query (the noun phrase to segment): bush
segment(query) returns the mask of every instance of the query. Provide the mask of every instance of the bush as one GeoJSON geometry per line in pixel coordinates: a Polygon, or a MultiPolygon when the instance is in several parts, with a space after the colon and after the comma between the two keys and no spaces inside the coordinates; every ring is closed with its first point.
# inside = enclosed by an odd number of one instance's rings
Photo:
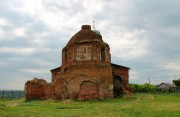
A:
{"type": "Polygon", "coordinates": [[[151,93],[156,92],[157,88],[157,86],[155,85],[151,85],[147,83],[143,84],[130,84],[130,85],[134,91],[135,92],[153,92],[151,93]]]}

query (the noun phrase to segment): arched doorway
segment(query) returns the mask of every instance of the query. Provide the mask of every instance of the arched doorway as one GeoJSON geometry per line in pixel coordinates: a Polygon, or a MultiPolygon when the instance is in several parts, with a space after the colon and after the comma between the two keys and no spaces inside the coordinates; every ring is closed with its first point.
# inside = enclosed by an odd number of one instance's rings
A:
{"type": "Polygon", "coordinates": [[[85,81],[81,83],[79,93],[78,100],[83,100],[94,99],[98,99],[99,97],[99,90],[98,85],[90,81],[85,81]]]}
{"type": "Polygon", "coordinates": [[[123,83],[121,77],[117,76],[116,75],[113,79],[113,89],[114,97],[121,97],[123,93],[122,91],[123,85],[123,83]]]}

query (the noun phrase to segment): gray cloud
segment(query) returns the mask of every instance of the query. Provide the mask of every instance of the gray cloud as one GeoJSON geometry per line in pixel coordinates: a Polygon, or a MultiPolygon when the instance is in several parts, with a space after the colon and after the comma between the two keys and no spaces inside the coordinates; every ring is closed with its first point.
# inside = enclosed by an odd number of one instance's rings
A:
{"type": "Polygon", "coordinates": [[[179,0],[173,0],[154,1],[142,0],[135,1],[129,0],[105,0],[95,1],[97,0],[86,1],[72,0],[71,2],[67,1],[52,0],[43,0],[35,1],[37,0],[26,1],[20,0],[18,1],[14,0],[10,2],[6,0],[2,0],[0,3],[0,70],[1,78],[0,89],[4,88],[9,89],[23,89],[25,82],[35,77],[39,77],[44,78],[49,81],[51,76],[49,70],[59,66],[61,63],[61,50],[75,33],[80,30],[81,25],[86,24],[92,24],[92,20],[95,20],[95,25],[96,29],[100,30],[104,40],[106,42],[110,45],[112,58],[112,62],[118,64],[127,66],[131,68],[130,75],[130,83],[144,83],[148,81],[147,78],[149,77],[152,83],[157,84],[163,82],[171,82],[174,78],[174,76],[179,77],[180,64],[179,60],[180,56],[178,53],[180,43],[179,38],[180,23],[179,21],[180,15],[179,0]]]}

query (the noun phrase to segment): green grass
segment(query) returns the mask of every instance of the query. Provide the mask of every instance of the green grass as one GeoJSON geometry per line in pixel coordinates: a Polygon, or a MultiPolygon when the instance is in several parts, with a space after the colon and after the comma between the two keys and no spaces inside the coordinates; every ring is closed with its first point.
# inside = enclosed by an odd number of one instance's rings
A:
{"type": "Polygon", "coordinates": [[[157,95],[147,94],[137,94],[129,96],[128,96],[121,98],[110,99],[106,99],[101,101],[96,100],[86,101],[64,100],[66,101],[43,100],[25,101],[24,99],[18,100],[0,100],[0,117],[85,117],[83,116],[92,117],[125,117],[180,117],[180,96],[179,96],[175,94],[157,95]]]}

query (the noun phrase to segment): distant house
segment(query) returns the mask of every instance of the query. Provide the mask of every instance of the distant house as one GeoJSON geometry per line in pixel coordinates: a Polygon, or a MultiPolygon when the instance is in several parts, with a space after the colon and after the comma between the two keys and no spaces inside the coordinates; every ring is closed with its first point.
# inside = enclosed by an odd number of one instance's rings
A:
{"type": "Polygon", "coordinates": [[[170,83],[162,83],[158,85],[157,84],[157,89],[160,90],[166,90],[170,91],[174,91],[178,88],[176,86],[170,83]]]}

